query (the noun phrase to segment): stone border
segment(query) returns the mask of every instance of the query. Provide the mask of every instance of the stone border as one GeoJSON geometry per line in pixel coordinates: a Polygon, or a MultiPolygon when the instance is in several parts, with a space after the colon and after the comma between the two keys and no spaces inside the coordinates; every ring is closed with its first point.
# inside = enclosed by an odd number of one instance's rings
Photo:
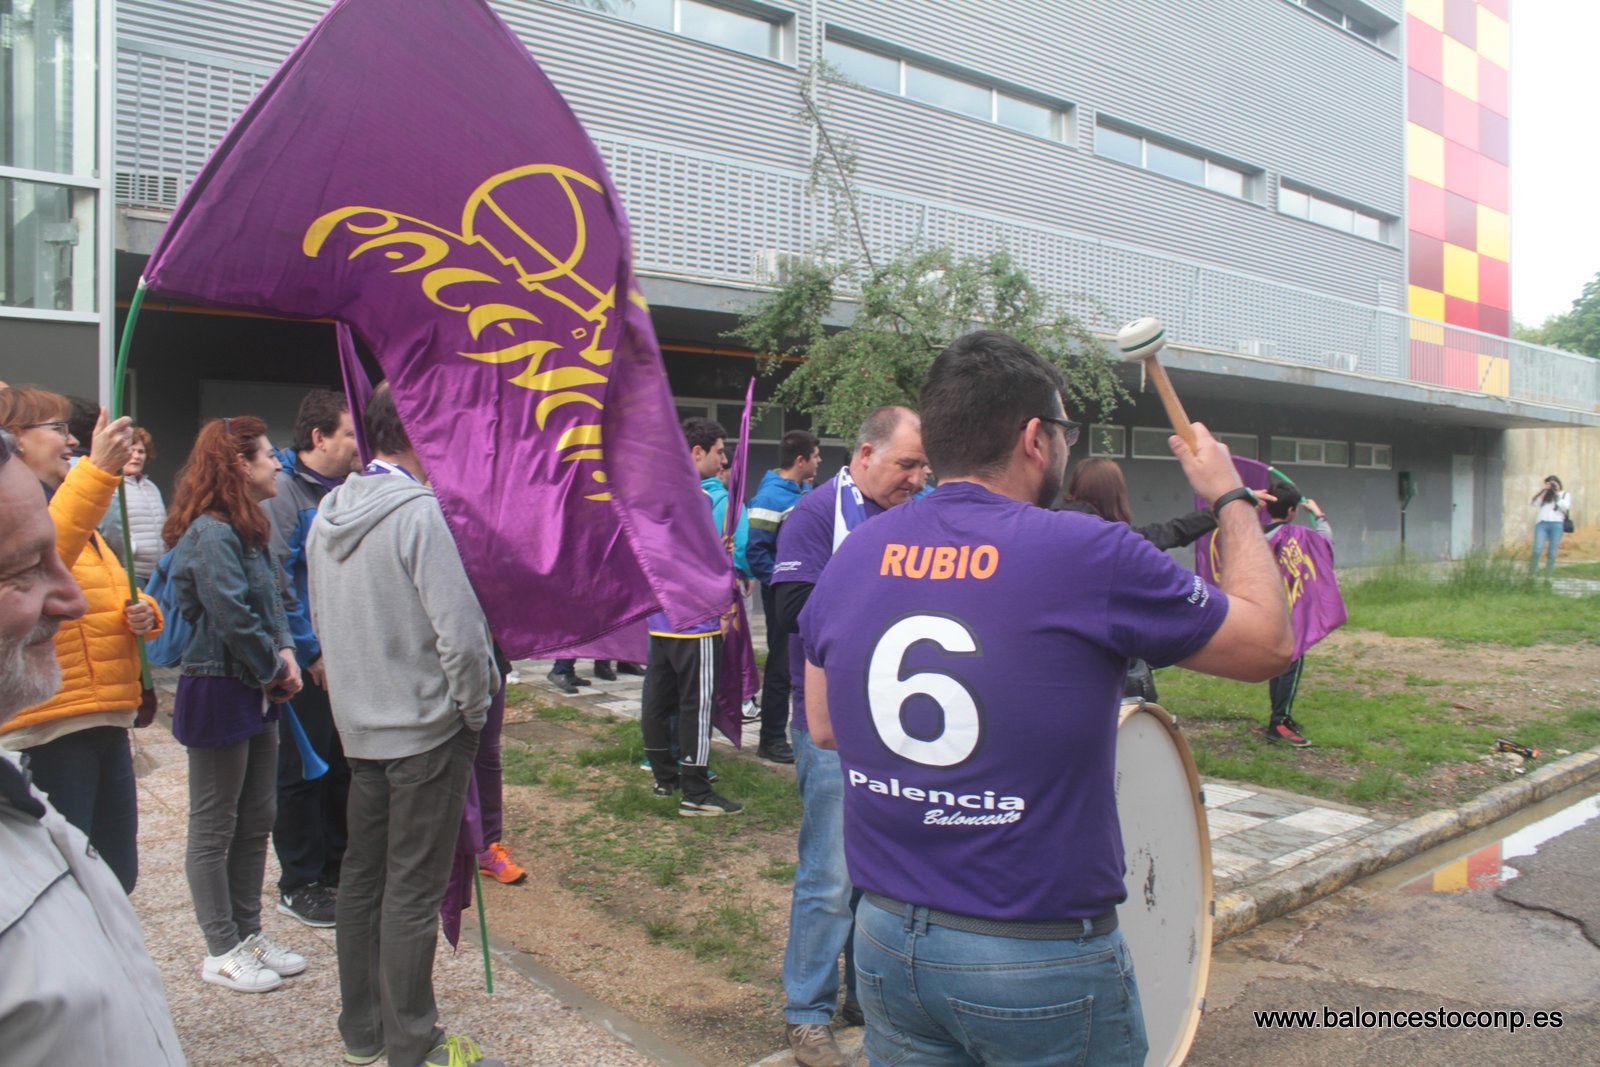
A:
{"type": "Polygon", "coordinates": [[[1429,849],[1502,818],[1600,774],[1600,745],[1549,764],[1517,780],[1500,785],[1455,808],[1431,812],[1377,833],[1278,875],[1261,880],[1214,900],[1213,945],[1331,894],[1360,878],[1411,858],[1429,849]]]}

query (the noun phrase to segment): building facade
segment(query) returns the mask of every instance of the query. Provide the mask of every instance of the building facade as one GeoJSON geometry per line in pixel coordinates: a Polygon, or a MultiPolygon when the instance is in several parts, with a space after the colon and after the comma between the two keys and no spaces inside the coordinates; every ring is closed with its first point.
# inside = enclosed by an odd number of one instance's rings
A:
{"type": "MultiPolygon", "coordinates": [[[[1190,411],[1244,453],[1274,462],[1328,509],[1339,530],[1342,562],[1377,562],[1400,550],[1402,471],[1419,490],[1404,515],[1408,551],[1424,558],[1459,556],[1500,536],[1503,432],[1521,426],[1598,424],[1596,362],[1507,340],[1505,162],[1506,13],[1500,0],[1233,0],[1213,5],[920,0],[495,0],[494,5],[561,89],[608,160],[635,229],[636,261],[683,411],[729,417],[754,364],[723,337],[794,256],[841,255],[851,239],[827,190],[809,181],[819,134],[798,116],[804,92],[818,106],[830,135],[853,142],[861,233],[877,255],[937,246],[977,255],[1002,246],[1065,308],[1106,334],[1139,315],[1161,316],[1174,340],[1166,364],[1190,411]]],[[[125,300],[168,212],[249,98],[327,7],[319,0],[120,0],[118,10],[115,147],[117,282],[125,300]]],[[[149,302],[133,346],[136,412],[176,444],[213,405],[249,400],[281,429],[299,388],[338,381],[327,326],[254,320],[149,302]]],[[[1140,522],[1190,507],[1155,397],[1144,392],[1089,435],[1092,450],[1124,462],[1140,522]]],[[[758,418],[752,464],[770,465],[767,445],[805,418],[768,407],[758,418]]]]}

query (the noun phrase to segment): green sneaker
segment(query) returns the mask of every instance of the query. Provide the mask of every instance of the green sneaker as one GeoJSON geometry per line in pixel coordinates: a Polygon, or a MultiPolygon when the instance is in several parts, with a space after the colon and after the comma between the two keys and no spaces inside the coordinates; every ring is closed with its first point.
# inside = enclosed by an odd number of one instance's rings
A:
{"type": "Polygon", "coordinates": [[[450,1036],[425,1057],[424,1064],[442,1067],[504,1067],[503,1061],[484,1057],[475,1042],[471,1038],[462,1036],[450,1036]]]}

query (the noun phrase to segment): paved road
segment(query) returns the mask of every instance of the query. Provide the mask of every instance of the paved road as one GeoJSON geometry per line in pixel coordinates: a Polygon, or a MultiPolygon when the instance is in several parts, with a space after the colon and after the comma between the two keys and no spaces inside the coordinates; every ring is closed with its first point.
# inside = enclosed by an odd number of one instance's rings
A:
{"type": "Polygon", "coordinates": [[[1594,819],[1543,843],[1536,854],[1503,860],[1521,875],[1497,886],[1495,874],[1502,862],[1497,843],[1431,874],[1425,864],[1377,876],[1221,945],[1214,955],[1205,1017],[1187,1063],[1190,1067],[1324,1064],[1422,1067],[1463,1064],[1562,1065],[1596,1062],[1600,1045],[1600,865],[1600,819],[1594,819]],[[1523,1028],[1338,1028],[1324,1024],[1324,1011],[1524,1012],[1523,1028]],[[1275,1028],[1258,1025],[1255,1012],[1272,1008],[1316,1012],[1317,1024],[1275,1028]],[[1561,1013],[1561,1028],[1532,1026],[1538,1011],[1561,1013]],[[1436,890],[1479,885],[1456,893],[1436,890]]]}

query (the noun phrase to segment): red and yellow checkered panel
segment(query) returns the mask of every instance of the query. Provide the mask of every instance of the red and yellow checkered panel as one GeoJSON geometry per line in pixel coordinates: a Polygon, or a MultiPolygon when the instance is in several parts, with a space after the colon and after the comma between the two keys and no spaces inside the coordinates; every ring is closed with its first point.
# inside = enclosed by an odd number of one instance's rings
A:
{"type": "MultiPolygon", "coordinates": [[[[1508,0],[1407,0],[1407,12],[1409,312],[1440,322],[1505,336],[1510,332],[1509,253],[1509,136],[1508,99],[1509,37],[1508,0]]],[[[1423,379],[1465,388],[1504,392],[1504,360],[1489,359],[1477,368],[1478,356],[1452,349],[1431,350],[1419,357],[1419,338],[1413,337],[1413,369],[1423,379]]]]}

